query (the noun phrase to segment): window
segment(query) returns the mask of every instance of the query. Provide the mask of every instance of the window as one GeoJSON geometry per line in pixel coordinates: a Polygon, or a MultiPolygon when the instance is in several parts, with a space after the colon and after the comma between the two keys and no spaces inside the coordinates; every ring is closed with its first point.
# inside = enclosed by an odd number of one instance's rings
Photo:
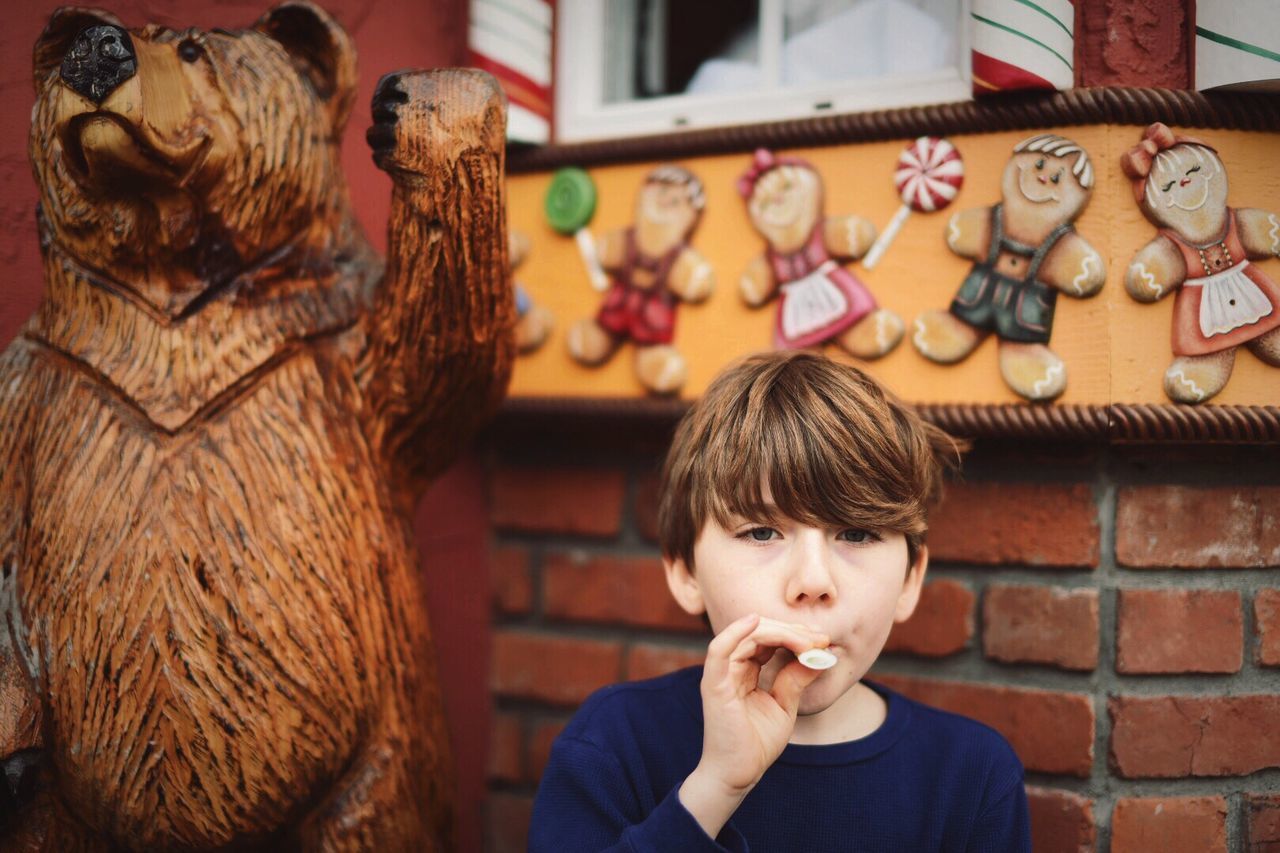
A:
{"type": "Polygon", "coordinates": [[[562,0],[557,7],[556,138],[560,142],[655,133],[679,129],[757,122],[969,99],[967,0],[562,0]]]}

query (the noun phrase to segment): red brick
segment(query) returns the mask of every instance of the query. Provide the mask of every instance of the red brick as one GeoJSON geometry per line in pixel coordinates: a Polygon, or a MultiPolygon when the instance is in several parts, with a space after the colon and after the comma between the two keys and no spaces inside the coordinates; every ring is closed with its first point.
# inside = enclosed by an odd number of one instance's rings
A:
{"type": "Polygon", "coordinates": [[[975,597],[972,591],[963,584],[947,579],[941,579],[928,583],[923,589],[916,611],[909,620],[893,627],[885,647],[885,651],[910,653],[919,655],[937,657],[953,654],[964,649],[974,633],[973,612],[975,597]]]}
{"type": "Polygon", "coordinates": [[[1121,565],[1138,568],[1260,568],[1280,566],[1280,486],[1201,487],[1169,485],[1165,486],[1130,486],[1119,489],[1116,519],[1116,559],[1121,565]]]}
{"type": "Polygon", "coordinates": [[[515,547],[496,547],[490,553],[490,566],[495,606],[499,612],[507,614],[524,614],[531,611],[533,602],[533,588],[528,551],[515,547]]]}
{"type": "Polygon", "coordinates": [[[1046,664],[1072,670],[1092,671],[1097,667],[1099,651],[1099,604],[1097,590],[992,584],[984,591],[983,610],[983,645],[986,656],[999,661],[1046,664]]]}
{"type": "Polygon", "coordinates": [[[1117,623],[1117,671],[1128,674],[1179,673],[1234,673],[1240,670],[1243,660],[1243,628],[1241,595],[1234,591],[1179,589],[1124,589],[1119,592],[1117,623]]]}
{"type": "Polygon", "coordinates": [[[1206,777],[1246,775],[1265,768],[1280,767],[1280,740],[1275,734],[1280,715],[1280,695],[1263,694],[1238,696],[1140,697],[1113,697],[1107,705],[1112,719],[1111,764],[1119,775],[1129,778],[1173,778],[1193,776],[1206,777]]]}
{"type": "Polygon", "coordinates": [[[1027,790],[1031,824],[1032,848],[1037,853],[1091,853],[1095,850],[1096,830],[1092,808],[1093,800],[1066,791],[1028,786],[1027,790]]]}
{"type": "Polygon", "coordinates": [[[544,560],[543,575],[544,612],[548,617],[593,622],[620,623],[648,627],[700,632],[704,629],[700,618],[684,612],[674,600],[667,586],[661,561],[657,558],[597,556],[589,558],[581,552],[548,555],[544,560]]]}
{"type": "Polygon", "coordinates": [[[1280,853],[1280,794],[1250,794],[1245,797],[1247,844],[1249,853],[1280,853]]]}
{"type": "Polygon", "coordinates": [[[706,651],[706,643],[690,647],[649,644],[638,644],[633,646],[627,654],[625,676],[627,680],[640,680],[657,677],[682,668],[701,665],[705,661],[706,651]]]}
{"type": "Polygon", "coordinates": [[[641,476],[637,483],[633,518],[638,533],[646,540],[657,544],[659,538],[658,525],[658,509],[660,494],[660,475],[656,470],[641,476]]]}
{"type": "Polygon", "coordinates": [[[1040,690],[1017,689],[967,683],[938,681],[874,674],[872,678],[918,701],[978,720],[999,731],[1011,744],[1028,770],[1089,777],[1093,759],[1095,717],[1090,696],[1040,690]]]}
{"type": "Polygon", "coordinates": [[[539,781],[549,759],[551,750],[555,740],[563,730],[568,721],[562,720],[542,722],[534,726],[530,736],[528,758],[528,767],[529,781],[535,782],[539,781]]]}
{"type": "Polygon", "coordinates": [[[1280,666],[1280,589],[1272,588],[1258,590],[1254,599],[1255,624],[1258,637],[1258,644],[1256,656],[1257,663],[1266,666],[1280,666]]]}
{"type": "Polygon", "coordinates": [[[518,714],[495,712],[490,740],[490,750],[488,766],[488,777],[494,780],[517,782],[523,780],[523,733],[521,720],[518,714]]]}
{"type": "Polygon", "coordinates": [[[1083,484],[1070,485],[1019,483],[960,483],[949,486],[943,504],[931,515],[928,541],[932,558],[937,560],[984,564],[1018,564],[1038,566],[1097,566],[1100,552],[1097,512],[1091,488],[1083,484]]]}
{"type": "Polygon", "coordinates": [[[1227,803],[1224,797],[1171,797],[1167,798],[1123,798],[1118,800],[1112,815],[1111,832],[1111,852],[1119,853],[1227,853],[1226,823],[1227,803]]]}
{"type": "Polygon", "coordinates": [[[616,536],[620,530],[625,487],[623,472],[611,469],[498,467],[491,477],[491,513],[494,526],[500,529],[541,533],[557,533],[604,537],[616,536]]]}
{"type": "Polygon", "coordinates": [[[493,792],[488,797],[486,816],[488,842],[486,846],[487,853],[524,853],[527,849],[527,838],[533,807],[533,796],[493,792]]]}
{"type": "Polygon", "coordinates": [[[622,648],[618,643],[541,635],[518,631],[499,631],[495,632],[492,652],[491,689],[500,695],[525,698],[561,705],[575,706],[597,688],[619,681],[622,648]]]}

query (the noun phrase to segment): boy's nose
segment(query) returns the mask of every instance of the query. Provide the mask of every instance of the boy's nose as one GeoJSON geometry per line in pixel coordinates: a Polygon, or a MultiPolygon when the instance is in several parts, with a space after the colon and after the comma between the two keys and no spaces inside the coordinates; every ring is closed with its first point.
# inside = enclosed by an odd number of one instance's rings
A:
{"type": "Polygon", "coordinates": [[[792,570],[789,575],[787,597],[790,604],[813,604],[834,602],[837,594],[824,535],[817,531],[815,535],[809,536],[801,535],[792,553],[792,570]]]}

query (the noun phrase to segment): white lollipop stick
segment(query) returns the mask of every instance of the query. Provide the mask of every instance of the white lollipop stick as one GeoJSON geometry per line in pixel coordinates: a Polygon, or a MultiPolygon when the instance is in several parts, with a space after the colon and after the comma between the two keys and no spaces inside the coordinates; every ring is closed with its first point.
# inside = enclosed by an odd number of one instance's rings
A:
{"type": "Polygon", "coordinates": [[[600,262],[595,242],[590,231],[584,227],[574,232],[574,236],[579,252],[586,267],[592,287],[597,291],[604,292],[609,288],[609,280],[600,262]]]}
{"type": "Polygon", "coordinates": [[[878,263],[884,253],[895,238],[912,211],[912,206],[903,203],[898,209],[888,224],[875,241],[862,262],[865,269],[873,269],[878,263]]]}
{"type": "Polygon", "coordinates": [[[876,266],[912,211],[931,212],[946,206],[957,194],[963,182],[964,168],[958,151],[947,140],[934,137],[920,137],[908,146],[899,157],[894,177],[895,186],[903,203],[863,259],[864,268],[870,270],[876,266]]]}

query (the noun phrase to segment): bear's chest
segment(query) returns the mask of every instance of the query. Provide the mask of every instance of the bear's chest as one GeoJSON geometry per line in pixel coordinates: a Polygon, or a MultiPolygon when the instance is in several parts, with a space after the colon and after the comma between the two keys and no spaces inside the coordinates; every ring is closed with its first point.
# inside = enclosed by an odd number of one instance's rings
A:
{"type": "Polygon", "coordinates": [[[366,270],[364,276],[332,274],[314,279],[276,282],[263,293],[251,297],[229,288],[198,299],[188,314],[173,316],[157,311],[127,285],[92,273],[55,249],[52,261],[46,265],[46,293],[27,335],[67,359],[67,363],[112,389],[155,426],[175,433],[208,416],[211,410],[265,376],[306,341],[339,335],[354,326],[378,270],[366,270]]]}
{"type": "Polygon", "coordinates": [[[218,803],[227,819],[269,825],[340,769],[366,730],[383,673],[378,658],[390,611],[386,582],[411,560],[405,533],[391,515],[377,466],[350,415],[353,400],[343,399],[339,382],[304,351],[281,363],[223,407],[174,434],[159,429],[109,389],[70,368],[50,371],[46,413],[32,445],[31,506],[21,581],[23,618],[46,699],[51,751],[60,775],[108,826],[133,818],[175,829],[200,818],[199,796],[218,803]]]}

